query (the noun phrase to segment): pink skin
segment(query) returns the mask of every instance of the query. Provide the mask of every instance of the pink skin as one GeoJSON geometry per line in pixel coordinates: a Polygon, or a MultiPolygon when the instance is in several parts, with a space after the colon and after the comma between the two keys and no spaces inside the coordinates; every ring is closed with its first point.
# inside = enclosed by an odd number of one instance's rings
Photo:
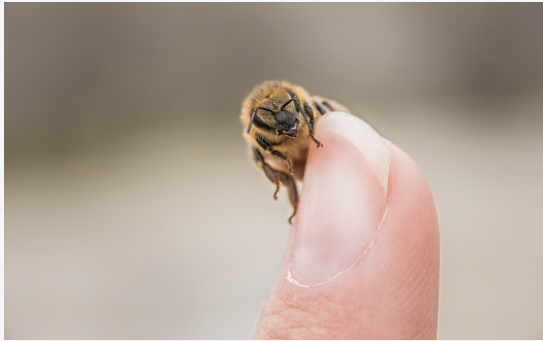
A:
{"type": "Polygon", "coordinates": [[[318,149],[312,144],[308,160],[299,213],[292,228],[286,250],[272,289],[262,313],[254,335],[257,339],[436,339],[439,279],[439,237],[437,216],[431,192],[422,174],[412,159],[389,141],[384,140],[390,153],[388,188],[386,203],[387,213],[377,232],[384,205],[380,203],[383,193],[366,172],[364,160],[349,141],[335,131],[325,131],[316,137],[326,146],[318,149]],[[339,249],[331,229],[321,233],[311,233],[311,228],[322,223],[329,227],[332,223],[341,232],[344,225],[375,224],[356,235],[355,243],[346,242],[345,250],[339,249]],[[341,207],[332,207],[327,211],[342,212],[341,216],[331,217],[321,205],[334,205],[334,198],[350,192],[345,186],[363,187],[358,194],[340,198],[364,206],[373,199],[378,203],[368,209],[364,207],[350,215],[352,221],[347,221],[341,207]],[[318,256],[310,259],[322,259],[323,277],[318,267],[296,259],[296,251],[303,243],[331,247],[331,254],[319,252],[318,256]],[[320,199],[308,204],[303,197],[309,193],[317,193],[320,199]],[[329,257],[335,257],[335,252],[343,255],[335,262],[327,262],[329,257]],[[323,167],[331,162],[341,165],[337,167],[323,167]],[[366,221],[360,224],[351,222],[359,218],[366,221]],[[291,280],[288,276],[292,268],[296,269],[291,280]],[[350,167],[341,167],[342,162],[347,162],[350,167]],[[305,228],[302,239],[300,227],[305,228]],[[328,184],[322,185],[323,178],[328,184]],[[316,192],[314,186],[320,187],[316,192]]]}

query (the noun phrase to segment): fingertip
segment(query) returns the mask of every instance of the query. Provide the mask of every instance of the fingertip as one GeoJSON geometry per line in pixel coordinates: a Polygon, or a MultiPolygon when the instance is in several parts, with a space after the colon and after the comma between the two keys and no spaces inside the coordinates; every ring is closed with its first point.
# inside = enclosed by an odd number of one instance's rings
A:
{"type": "MultiPolygon", "coordinates": [[[[384,191],[379,175],[384,173],[372,170],[366,155],[376,156],[376,149],[363,144],[361,150],[352,139],[333,129],[322,129],[318,128],[319,137],[327,147],[311,150],[301,197],[300,213],[295,218],[284,259],[255,333],[255,338],[350,338],[391,339],[432,338],[436,337],[439,279],[439,236],[435,208],[430,190],[416,163],[398,147],[377,135],[379,141],[370,141],[374,147],[383,144],[388,156],[385,202],[383,207],[376,206],[367,199],[376,198],[384,191]],[[386,216],[375,229],[369,229],[362,223],[370,211],[386,209],[386,216]],[[323,270],[341,271],[338,276],[310,272],[323,270]],[[296,258],[304,252],[305,259],[296,266],[296,258]],[[353,256],[355,261],[349,266],[345,260],[353,256]],[[313,266],[313,270],[300,270],[300,266],[313,266]],[[341,259],[331,263],[330,259],[341,259]]],[[[345,127],[345,121],[334,124],[345,127]]],[[[355,139],[360,133],[351,134],[355,139]]],[[[382,161],[373,164],[383,165],[382,161]]]]}
{"type": "Polygon", "coordinates": [[[387,206],[393,205],[394,211],[405,216],[409,210],[415,210],[423,215],[418,217],[426,219],[417,222],[422,227],[430,228],[438,232],[438,224],[437,213],[433,196],[428,183],[421,170],[413,159],[404,151],[392,142],[383,138],[391,154],[391,162],[389,178],[389,193],[387,201],[387,206]]]}

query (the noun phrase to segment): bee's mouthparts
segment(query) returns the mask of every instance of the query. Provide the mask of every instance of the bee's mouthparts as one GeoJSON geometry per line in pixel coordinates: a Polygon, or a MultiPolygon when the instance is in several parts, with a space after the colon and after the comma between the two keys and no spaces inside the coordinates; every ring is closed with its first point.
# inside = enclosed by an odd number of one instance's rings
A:
{"type": "Polygon", "coordinates": [[[298,129],[298,122],[296,122],[292,127],[287,130],[280,131],[282,135],[287,135],[291,137],[297,137],[298,129]]]}

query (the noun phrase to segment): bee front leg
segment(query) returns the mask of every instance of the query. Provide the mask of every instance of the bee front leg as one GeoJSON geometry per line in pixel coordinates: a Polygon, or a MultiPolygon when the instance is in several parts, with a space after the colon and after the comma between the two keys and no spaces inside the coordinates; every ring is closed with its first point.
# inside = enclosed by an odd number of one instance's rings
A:
{"type": "Polygon", "coordinates": [[[289,199],[290,203],[293,208],[293,212],[289,218],[289,223],[292,224],[292,218],[296,215],[297,211],[298,199],[298,193],[296,183],[293,177],[283,172],[278,172],[279,178],[282,184],[287,187],[289,199]]]}
{"type": "MultiPolygon", "coordinates": [[[[306,112],[305,111],[300,104],[299,100],[296,94],[292,91],[288,89],[287,88],[287,92],[293,101],[296,109],[303,117],[308,127],[310,136],[315,143],[317,144],[317,148],[319,147],[323,147],[323,145],[320,141],[315,138],[314,133],[313,123],[313,119],[310,120],[307,116],[306,112]]],[[[304,102],[304,106],[305,104],[310,110],[310,107],[307,102],[304,102]]],[[[311,118],[313,117],[313,113],[311,109],[310,115],[311,113],[311,118]]]]}
{"type": "Polygon", "coordinates": [[[271,153],[271,154],[281,158],[285,161],[287,162],[288,169],[291,174],[295,173],[294,172],[292,163],[290,159],[280,152],[274,149],[273,148],[270,144],[270,143],[266,141],[262,138],[259,135],[255,134],[255,141],[265,150],[271,153]]]}
{"type": "Polygon", "coordinates": [[[264,172],[267,177],[276,187],[273,197],[276,201],[278,199],[277,195],[280,189],[279,178],[276,171],[268,164],[265,162],[264,158],[260,152],[257,148],[253,147],[254,160],[257,165],[261,168],[262,168],[264,172]]]}
{"type": "Polygon", "coordinates": [[[273,169],[270,165],[266,163],[263,156],[257,148],[253,147],[254,160],[257,165],[262,168],[265,174],[271,182],[275,184],[276,188],[273,196],[276,201],[278,199],[277,195],[280,188],[280,181],[287,189],[290,203],[293,208],[293,212],[289,218],[289,223],[292,224],[292,218],[296,215],[297,211],[298,197],[298,193],[296,183],[293,177],[286,173],[273,169]]]}

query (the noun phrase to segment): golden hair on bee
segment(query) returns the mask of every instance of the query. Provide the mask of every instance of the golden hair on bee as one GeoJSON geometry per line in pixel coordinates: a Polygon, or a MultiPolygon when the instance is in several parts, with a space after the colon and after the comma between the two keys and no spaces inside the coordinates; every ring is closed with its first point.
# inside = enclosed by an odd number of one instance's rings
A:
{"type": "Polygon", "coordinates": [[[267,81],[255,87],[243,102],[241,114],[241,120],[244,130],[244,135],[250,146],[253,160],[276,187],[273,197],[277,200],[277,194],[282,183],[287,189],[289,200],[293,208],[293,212],[288,222],[296,215],[298,200],[298,193],[296,185],[296,180],[302,181],[310,143],[315,143],[319,147],[323,146],[321,142],[316,139],[314,129],[316,123],[320,117],[330,111],[338,110],[348,112],[346,108],[336,102],[317,96],[312,96],[303,88],[284,81],[267,81]]]}

